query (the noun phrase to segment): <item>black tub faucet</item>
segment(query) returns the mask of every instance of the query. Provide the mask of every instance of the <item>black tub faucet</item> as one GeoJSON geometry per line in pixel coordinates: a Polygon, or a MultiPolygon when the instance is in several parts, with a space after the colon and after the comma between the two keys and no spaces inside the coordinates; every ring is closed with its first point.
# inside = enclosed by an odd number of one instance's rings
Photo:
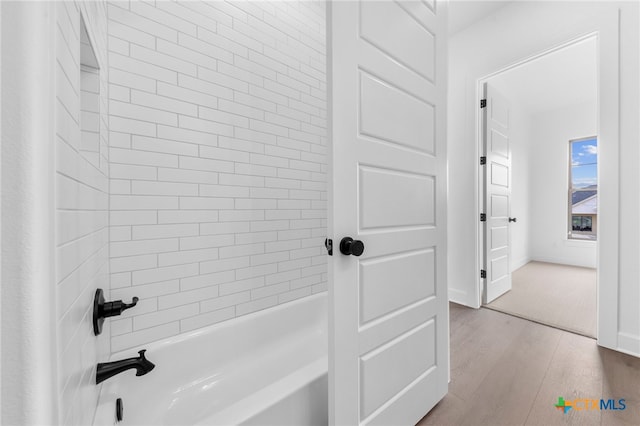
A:
{"type": "Polygon", "coordinates": [[[154,369],[155,365],[146,359],[145,354],[146,350],[139,350],[139,357],[131,358],[105,363],[100,363],[97,365],[96,380],[96,385],[111,377],[129,369],[136,368],[136,376],[142,376],[154,369]]]}

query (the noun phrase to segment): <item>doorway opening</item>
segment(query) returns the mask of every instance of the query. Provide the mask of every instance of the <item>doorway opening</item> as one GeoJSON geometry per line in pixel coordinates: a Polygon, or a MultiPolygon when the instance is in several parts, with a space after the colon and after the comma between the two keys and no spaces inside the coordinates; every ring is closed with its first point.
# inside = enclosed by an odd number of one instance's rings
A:
{"type": "Polygon", "coordinates": [[[479,148],[486,162],[480,169],[479,199],[482,224],[479,228],[479,262],[487,277],[480,280],[483,306],[489,308],[562,329],[595,338],[597,325],[598,205],[598,76],[597,34],[589,34],[498,71],[480,80],[478,90],[486,104],[481,110],[479,148]]]}

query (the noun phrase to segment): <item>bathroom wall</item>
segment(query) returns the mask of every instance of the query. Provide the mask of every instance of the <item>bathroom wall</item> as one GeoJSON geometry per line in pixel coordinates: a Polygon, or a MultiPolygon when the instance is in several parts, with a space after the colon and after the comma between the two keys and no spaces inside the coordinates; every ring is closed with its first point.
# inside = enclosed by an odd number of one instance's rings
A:
{"type": "Polygon", "coordinates": [[[99,387],[94,384],[96,363],[107,361],[109,354],[109,325],[106,321],[106,333],[99,337],[94,336],[92,325],[93,296],[97,287],[109,290],[108,225],[109,182],[108,175],[108,108],[106,4],[99,2],[78,2],[55,2],[56,26],[54,30],[55,44],[55,109],[55,124],[56,180],[55,184],[56,226],[55,234],[57,331],[59,420],[61,425],[91,424],[97,404],[99,387]]]}
{"type": "Polygon", "coordinates": [[[323,2],[114,2],[108,4],[109,55],[111,295],[126,300],[139,296],[138,306],[111,320],[112,351],[141,347],[146,343],[301,298],[326,289],[326,254],[323,246],[326,230],[326,136],[325,22],[323,2]]]}

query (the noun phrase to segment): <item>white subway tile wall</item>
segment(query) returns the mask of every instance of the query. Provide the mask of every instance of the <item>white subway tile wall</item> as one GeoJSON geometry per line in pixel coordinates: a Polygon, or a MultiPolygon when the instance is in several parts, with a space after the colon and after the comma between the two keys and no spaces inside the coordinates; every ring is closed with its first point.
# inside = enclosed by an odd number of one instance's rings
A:
{"type": "Polygon", "coordinates": [[[57,2],[53,7],[56,16],[55,43],[56,139],[56,292],[58,369],[59,423],[67,425],[84,425],[92,423],[97,404],[99,388],[95,383],[96,364],[107,360],[110,352],[109,324],[106,324],[106,333],[99,337],[94,336],[91,319],[94,293],[97,287],[109,290],[109,214],[107,69],[97,70],[96,56],[101,64],[105,64],[107,51],[106,4],[97,2],[79,2],[57,2]]]}
{"type": "Polygon", "coordinates": [[[134,296],[141,298],[138,306],[111,320],[112,351],[122,350],[260,310],[326,290],[326,255],[323,244],[326,233],[326,174],[327,170],[325,46],[325,3],[302,1],[272,2],[131,2],[108,2],[109,60],[111,275],[112,298],[129,300],[134,296]]]}

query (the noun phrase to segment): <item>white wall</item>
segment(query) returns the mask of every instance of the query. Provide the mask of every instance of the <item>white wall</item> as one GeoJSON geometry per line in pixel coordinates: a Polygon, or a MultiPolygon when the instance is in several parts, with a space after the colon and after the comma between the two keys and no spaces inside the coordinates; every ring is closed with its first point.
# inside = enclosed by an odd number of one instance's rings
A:
{"type": "Polygon", "coordinates": [[[532,140],[531,159],[533,166],[531,172],[531,256],[533,260],[596,268],[596,242],[571,240],[567,238],[568,196],[568,148],[569,140],[597,135],[597,105],[593,103],[586,103],[535,114],[532,119],[532,140]]]}
{"type": "MultiPolygon", "coordinates": [[[[471,306],[479,306],[477,250],[477,194],[476,179],[478,154],[475,147],[477,132],[477,81],[500,69],[528,57],[600,28],[608,28],[605,40],[613,39],[608,22],[619,14],[619,49],[600,51],[602,57],[612,56],[618,59],[620,87],[613,90],[620,101],[620,121],[606,130],[620,135],[610,142],[614,157],[602,158],[616,163],[619,176],[610,179],[619,182],[619,193],[610,194],[612,200],[620,200],[607,206],[618,210],[619,215],[612,214],[609,228],[613,231],[609,239],[600,239],[601,248],[609,260],[606,265],[599,265],[599,269],[607,274],[607,287],[601,287],[606,298],[600,302],[617,307],[605,326],[608,331],[601,344],[640,355],[640,274],[638,256],[640,245],[640,229],[636,220],[640,197],[640,181],[637,164],[639,157],[637,141],[640,137],[638,126],[639,100],[639,61],[640,45],[638,4],[634,2],[602,2],[598,3],[558,2],[516,2],[500,9],[494,14],[454,36],[449,42],[449,154],[449,267],[450,299],[471,306]],[[609,257],[620,247],[617,263],[609,257]],[[618,231],[616,216],[623,225],[618,231]],[[530,31],[534,27],[545,31],[530,31]]],[[[600,93],[602,99],[611,99],[610,91],[604,96],[600,93]]],[[[606,230],[601,226],[601,235],[606,230]]]]}
{"type": "Polygon", "coordinates": [[[138,306],[112,322],[112,351],[121,350],[263,309],[326,289],[326,254],[322,245],[326,234],[326,142],[325,25],[322,2],[156,2],[109,2],[111,237],[111,285],[113,298],[141,297],[138,306]]]}
{"type": "MultiPolygon", "coordinates": [[[[517,218],[517,222],[510,225],[511,252],[511,272],[532,260],[596,268],[596,242],[567,240],[568,140],[597,135],[596,103],[582,103],[553,110],[533,113],[517,101],[511,100],[511,131],[512,181],[511,217],[517,218]]],[[[508,93],[508,88],[495,81],[502,94],[508,93]]]]}
{"type": "Polygon", "coordinates": [[[55,53],[55,94],[56,210],[56,291],[58,370],[59,419],[62,425],[91,424],[97,404],[99,387],[95,383],[96,363],[107,361],[109,354],[109,320],[105,324],[105,329],[101,337],[94,336],[92,324],[93,298],[96,288],[109,289],[108,222],[109,185],[108,172],[108,137],[106,4],[98,2],[56,2],[55,53]],[[81,64],[89,52],[81,53],[81,40],[88,46],[86,34],[102,69],[92,72],[81,72],[81,64]],[[81,10],[87,31],[83,38],[81,31],[81,10]]]}

